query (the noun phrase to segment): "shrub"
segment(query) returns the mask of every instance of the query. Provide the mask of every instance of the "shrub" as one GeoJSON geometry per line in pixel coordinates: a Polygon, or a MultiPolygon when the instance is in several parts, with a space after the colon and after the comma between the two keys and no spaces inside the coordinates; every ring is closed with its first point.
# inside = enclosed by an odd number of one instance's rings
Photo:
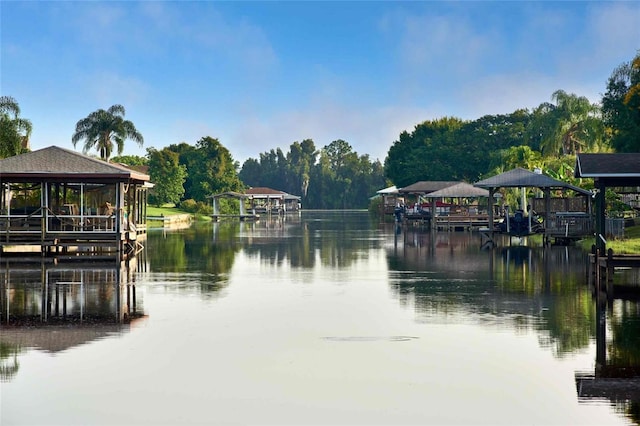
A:
{"type": "Polygon", "coordinates": [[[183,200],[180,204],[181,209],[191,213],[195,213],[198,212],[198,205],[200,204],[193,199],[186,199],[188,200],[183,200]]]}

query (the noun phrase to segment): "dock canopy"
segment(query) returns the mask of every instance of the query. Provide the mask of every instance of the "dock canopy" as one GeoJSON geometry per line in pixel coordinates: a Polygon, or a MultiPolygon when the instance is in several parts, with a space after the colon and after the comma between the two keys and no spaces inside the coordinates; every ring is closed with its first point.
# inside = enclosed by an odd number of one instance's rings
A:
{"type": "MultiPolygon", "coordinates": [[[[537,208],[535,198],[533,209],[539,215],[544,216],[544,234],[547,241],[551,236],[556,237],[562,234],[566,238],[592,234],[592,227],[590,211],[590,203],[592,192],[550,177],[538,172],[532,172],[522,168],[516,168],[504,173],[476,182],[474,186],[489,190],[489,204],[493,205],[495,193],[500,188],[537,188],[543,191],[544,197],[537,208]],[[569,198],[560,198],[552,200],[555,205],[552,209],[551,189],[570,190],[582,195],[581,197],[569,198]],[[568,229],[569,222],[576,223],[568,229]]],[[[489,212],[489,223],[490,229],[495,229],[493,208],[489,212]]],[[[506,216],[507,227],[506,232],[510,232],[508,212],[506,216]]],[[[533,226],[529,225],[525,231],[531,234],[533,226]]],[[[524,210],[524,192],[522,209],[524,210]]]]}
{"type": "Polygon", "coordinates": [[[461,183],[460,181],[419,181],[404,188],[402,188],[397,191],[401,194],[406,194],[423,195],[431,193],[454,185],[461,183]]]}
{"type": "Polygon", "coordinates": [[[489,192],[487,189],[476,187],[465,182],[461,182],[452,186],[447,187],[424,195],[425,198],[466,198],[489,197],[489,192]]]}
{"type": "Polygon", "coordinates": [[[640,153],[630,153],[616,154],[611,153],[607,154],[578,154],[576,158],[575,177],[580,178],[591,178],[607,187],[623,187],[640,186],[640,153]]]}
{"type": "Polygon", "coordinates": [[[506,172],[477,182],[473,185],[480,188],[492,189],[509,187],[513,188],[534,187],[543,189],[548,188],[565,189],[569,189],[584,195],[591,195],[590,191],[578,187],[562,181],[554,179],[541,173],[532,172],[522,168],[516,168],[506,172]]]}
{"type": "Polygon", "coordinates": [[[596,230],[596,246],[603,254],[606,248],[606,241],[604,237],[606,233],[606,216],[605,209],[606,203],[605,196],[607,188],[616,187],[614,188],[636,187],[640,186],[640,153],[605,153],[601,154],[578,154],[576,157],[575,178],[592,178],[594,182],[594,187],[596,230]]]}
{"type": "Polygon", "coordinates": [[[384,195],[397,195],[399,192],[398,188],[394,185],[389,187],[376,191],[377,194],[384,195]]]}

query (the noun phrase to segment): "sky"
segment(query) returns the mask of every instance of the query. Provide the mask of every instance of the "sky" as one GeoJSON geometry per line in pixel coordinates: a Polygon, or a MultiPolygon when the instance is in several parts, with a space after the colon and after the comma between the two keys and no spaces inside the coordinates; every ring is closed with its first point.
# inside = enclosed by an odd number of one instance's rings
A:
{"type": "MultiPolygon", "coordinates": [[[[147,148],[159,149],[182,142],[192,145],[205,136],[217,138],[239,164],[273,149],[289,150],[290,144],[312,138],[318,150],[339,139],[347,141],[357,153],[383,162],[390,147],[403,131],[411,132],[422,122],[450,116],[472,121],[488,114],[508,114],[520,108],[533,109],[550,98],[558,88],[599,102],[614,69],[640,52],[640,2],[522,1],[147,1],[4,1],[0,2],[0,95],[14,97],[21,109],[21,117],[32,121],[31,150],[54,145],[74,150],[71,140],[77,122],[95,111],[120,103],[145,140],[142,148],[129,139],[125,144],[124,155],[145,155],[147,148]]],[[[82,141],[74,149],[82,151],[82,141]]]]}

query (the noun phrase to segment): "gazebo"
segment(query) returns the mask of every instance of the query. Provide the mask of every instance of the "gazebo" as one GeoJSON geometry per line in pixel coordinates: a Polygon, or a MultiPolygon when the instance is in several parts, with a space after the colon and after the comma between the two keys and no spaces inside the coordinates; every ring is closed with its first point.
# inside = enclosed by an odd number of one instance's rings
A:
{"type": "Polygon", "coordinates": [[[149,176],[120,164],[106,162],[80,153],[55,146],[0,160],[0,251],[9,246],[26,249],[27,246],[40,246],[42,253],[83,247],[83,252],[110,251],[125,253],[133,253],[141,248],[137,236],[146,232],[146,218],[147,192],[150,187],[149,176]]]}

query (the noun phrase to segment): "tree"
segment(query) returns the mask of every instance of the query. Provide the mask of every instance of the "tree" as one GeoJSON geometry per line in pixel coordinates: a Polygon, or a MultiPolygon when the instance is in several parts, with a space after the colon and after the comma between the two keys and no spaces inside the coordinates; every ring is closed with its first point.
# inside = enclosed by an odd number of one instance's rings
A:
{"type": "Polygon", "coordinates": [[[20,113],[20,109],[18,104],[15,99],[9,96],[0,96],[0,158],[4,158],[16,155],[25,152],[29,150],[29,140],[32,130],[32,125],[29,120],[19,117],[20,113]]]}
{"type": "Polygon", "coordinates": [[[136,155],[124,155],[122,156],[116,156],[111,158],[111,161],[114,162],[125,164],[129,166],[146,166],[149,162],[148,158],[136,155]]]}
{"type": "Polygon", "coordinates": [[[556,103],[542,103],[534,112],[534,117],[528,129],[528,136],[539,144],[540,149],[545,156],[573,155],[585,150],[599,149],[604,143],[604,126],[601,119],[599,106],[590,102],[586,97],[568,93],[562,90],[557,90],[552,95],[552,100],[556,103]]]}
{"type": "Polygon", "coordinates": [[[191,192],[191,197],[197,201],[205,201],[208,196],[217,193],[229,191],[240,191],[245,187],[239,178],[236,170],[238,166],[234,161],[228,149],[221,144],[217,138],[207,137],[202,138],[196,143],[195,156],[191,156],[187,168],[192,183],[191,192]]]}
{"type": "Polygon", "coordinates": [[[166,203],[173,203],[177,204],[181,199],[185,191],[183,186],[187,175],[186,166],[179,164],[179,155],[167,148],[165,148],[159,151],[153,148],[147,150],[149,158],[149,172],[151,180],[155,185],[150,192],[150,201],[156,205],[160,206],[166,203]]]}
{"type": "Polygon", "coordinates": [[[78,121],[76,125],[76,130],[72,137],[72,141],[74,148],[79,141],[84,140],[83,152],[86,153],[94,148],[99,151],[101,160],[109,161],[115,145],[118,154],[122,154],[124,147],[124,140],[130,139],[136,142],[139,146],[143,146],[144,140],[142,135],[136,128],[132,122],[124,119],[125,113],[125,108],[121,105],[117,104],[112,106],[107,110],[100,109],[90,114],[85,118],[78,121]]]}
{"type": "Polygon", "coordinates": [[[612,139],[611,144],[618,152],[640,152],[640,51],[631,62],[623,64],[616,68],[608,81],[607,90],[602,99],[602,111],[604,123],[611,132],[612,139]]]}

